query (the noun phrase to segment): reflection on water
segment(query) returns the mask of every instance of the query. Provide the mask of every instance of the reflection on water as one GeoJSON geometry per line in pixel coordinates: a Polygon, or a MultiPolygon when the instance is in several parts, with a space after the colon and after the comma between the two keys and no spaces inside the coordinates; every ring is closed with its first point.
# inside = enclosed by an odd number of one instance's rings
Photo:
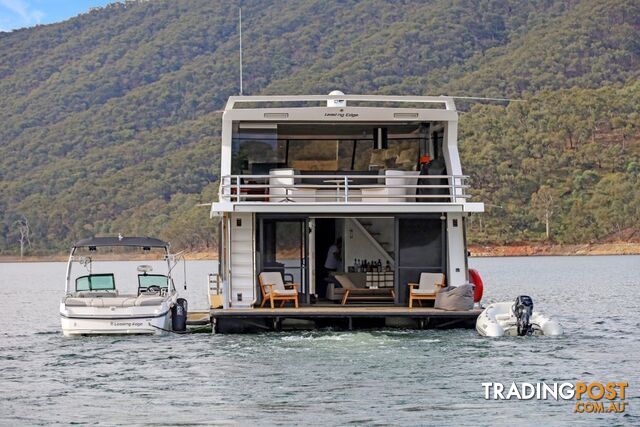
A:
{"type": "MultiPolygon", "coordinates": [[[[489,339],[478,337],[474,330],[424,331],[393,330],[348,332],[326,330],[313,332],[248,335],[207,335],[64,339],[59,330],[57,306],[63,287],[64,263],[0,264],[0,294],[5,307],[0,312],[0,424],[48,424],[52,423],[159,424],[191,423],[214,424],[258,424],[291,423],[316,425],[356,423],[456,425],[465,424],[534,424],[541,414],[549,424],[640,424],[638,391],[640,358],[639,305],[635,297],[640,285],[640,257],[473,258],[471,265],[480,271],[485,281],[485,303],[513,298],[519,294],[529,294],[538,308],[559,318],[567,334],[560,338],[517,338],[489,339]],[[550,401],[483,401],[482,381],[629,381],[627,415],[574,414],[571,403],[550,401]]],[[[192,262],[188,269],[191,301],[204,300],[205,276],[216,264],[192,262]]]]}

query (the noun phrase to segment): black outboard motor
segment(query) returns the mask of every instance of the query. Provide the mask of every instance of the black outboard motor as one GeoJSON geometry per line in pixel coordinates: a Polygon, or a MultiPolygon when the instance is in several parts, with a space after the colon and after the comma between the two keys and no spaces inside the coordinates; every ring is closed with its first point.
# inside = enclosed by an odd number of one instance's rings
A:
{"type": "Polygon", "coordinates": [[[172,330],[178,332],[182,332],[186,331],[187,319],[187,310],[188,306],[187,304],[187,300],[182,298],[178,298],[176,304],[172,308],[172,330]]]}
{"type": "Polygon", "coordinates": [[[518,336],[523,336],[530,335],[532,331],[530,320],[532,314],[533,308],[533,302],[531,298],[525,295],[521,295],[516,298],[513,308],[513,312],[517,319],[517,328],[518,336]]]}

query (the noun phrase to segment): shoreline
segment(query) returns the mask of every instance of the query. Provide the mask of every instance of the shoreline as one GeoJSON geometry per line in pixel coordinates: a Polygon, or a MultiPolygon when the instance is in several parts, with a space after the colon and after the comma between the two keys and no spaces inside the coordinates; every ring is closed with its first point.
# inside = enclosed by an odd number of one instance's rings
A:
{"type": "Polygon", "coordinates": [[[594,243],[565,245],[555,244],[533,244],[491,245],[482,245],[474,244],[468,246],[472,257],[505,257],[528,256],[592,256],[615,255],[640,255],[640,242],[616,242],[614,243],[594,243]]]}
{"type": "MultiPolygon", "coordinates": [[[[567,245],[553,244],[535,244],[489,245],[472,244],[468,247],[472,257],[510,257],[533,256],[592,256],[615,255],[640,255],[640,242],[617,242],[615,243],[596,243],[567,245]]],[[[69,254],[54,254],[52,255],[41,255],[25,256],[21,260],[19,256],[9,255],[0,255],[0,263],[35,262],[66,262],[69,254]]],[[[218,261],[217,253],[212,251],[196,251],[185,254],[186,260],[213,261],[218,261]]],[[[153,259],[148,257],[137,257],[133,258],[115,257],[113,261],[129,260],[138,261],[153,259]]]]}

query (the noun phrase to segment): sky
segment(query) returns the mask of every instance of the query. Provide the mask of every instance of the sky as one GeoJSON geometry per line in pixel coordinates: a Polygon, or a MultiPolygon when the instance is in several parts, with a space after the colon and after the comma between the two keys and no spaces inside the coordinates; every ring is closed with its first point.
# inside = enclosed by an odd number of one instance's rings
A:
{"type": "Polygon", "coordinates": [[[33,26],[39,24],[47,24],[62,21],[87,11],[92,7],[103,6],[116,0],[0,0],[0,31],[10,31],[15,29],[33,26]]]}

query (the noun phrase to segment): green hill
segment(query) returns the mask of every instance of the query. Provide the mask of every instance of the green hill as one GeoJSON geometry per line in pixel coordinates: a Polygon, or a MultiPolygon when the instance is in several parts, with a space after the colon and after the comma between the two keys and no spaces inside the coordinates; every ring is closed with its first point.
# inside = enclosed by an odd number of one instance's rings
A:
{"type": "MultiPolygon", "coordinates": [[[[246,94],[278,94],[327,93],[335,88],[351,93],[436,94],[524,97],[530,101],[506,106],[459,104],[470,111],[461,118],[465,171],[473,176],[477,193],[491,206],[486,216],[473,219],[471,236],[478,241],[507,241],[544,237],[540,201],[546,193],[552,201],[551,234],[558,241],[586,242],[640,223],[638,185],[639,141],[640,10],[638,1],[340,1],[242,1],[246,94]]],[[[114,4],[61,23],[0,34],[0,249],[0,253],[16,253],[17,220],[27,217],[32,229],[31,243],[33,252],[59,251],[80,237],[101,233],[161,235],[180,247],[203,248],[213,243],[206,209],[194,205],[212,200],[216,195],[220,109],[228,96],[238,92],[237,1],[159,0],[114,4]]]]}

